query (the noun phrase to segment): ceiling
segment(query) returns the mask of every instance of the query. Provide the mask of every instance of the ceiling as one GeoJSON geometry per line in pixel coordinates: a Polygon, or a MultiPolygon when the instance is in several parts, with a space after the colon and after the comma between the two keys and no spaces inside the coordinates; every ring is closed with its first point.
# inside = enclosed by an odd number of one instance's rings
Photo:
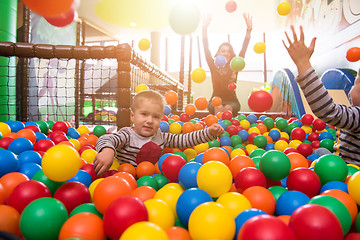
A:
{"type": "MultiPolygon", "coordinates": [[[[149,36],[150,32],[156,31],[167,36],[176,35],[169,23],[169,18],[177,9],[179,2],[184,3],[188,0],[81,0],[78,10],[78,17],[84,20],[92,27],[87,29],[86,36],[95,39],[101,38],[106,39],[113,39],[122,41],[132,39],[136,39],[149,36]]],[[[276,30],[277,26],[276,22],[281,18],[285,18],[278,15],[276,11],[276,4],[279,0],[235,0],[237,8],[234,12],[230,13],[226,11],[225,6],[228,0],[192,0],[192,2],[199,11],[201,16],[209,13],[212,17],[212,21],[209,29],[209,33],[224,33],[222,34],[242,32],[246,30],[246,26],[243,18],[242,13],[247,12],[253,17],[253,31],[263,32],[276,30]]],[[[201,19],[197,25],[193,34],[200,34],[201,19]]]]}

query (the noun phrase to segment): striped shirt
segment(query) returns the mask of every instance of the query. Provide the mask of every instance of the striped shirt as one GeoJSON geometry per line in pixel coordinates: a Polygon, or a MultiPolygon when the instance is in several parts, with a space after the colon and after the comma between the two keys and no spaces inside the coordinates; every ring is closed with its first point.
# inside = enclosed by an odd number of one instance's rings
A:
{"type": "Polygon", "coordinates": [[[156,144],[159,145],[162,150],[166,147],[171,148],[182,148],[193,147],[199,144],[208,142],[216,139],[217,136],[210,134],[209,128],[204,129],[185,134],[174,134],[161,132],[159,128],[156,134],[150,137],[144,137],[139,135],[130,127],[124,127],[117,132],[113,134],[109,134],[103,135],[98,139],[96,146],[98,153],[104,148],[111,148],[115,151],[117,159],[119,163],[129,163],[137,167],[136,157],[140,150],[143,145],[151,141],[156,144]]]}
{"type": "Polygon", "coordinates": [[[360,107],[356,106],[351,106],[351,107],[340,104],[336,104],[328,93],[314,69],[310,68],[301,77],[297,77],[297,81],[302,90],[307,101],[313,113],[321,120],[328,124],[341,129],[340,132],[338,142],[335,147],[339,156],[346,162],[353,164],[360,165],[360,107]]]}

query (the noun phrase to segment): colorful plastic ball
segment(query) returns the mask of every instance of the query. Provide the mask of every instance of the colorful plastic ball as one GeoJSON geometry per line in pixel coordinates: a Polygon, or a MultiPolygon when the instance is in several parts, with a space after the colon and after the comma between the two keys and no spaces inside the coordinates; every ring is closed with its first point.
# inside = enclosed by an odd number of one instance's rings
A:
{"type": "Polygon", "coordinates": [[[160,189],[159,188],[159,186],[157,182],[153,177],[149,176],[144,176],[140,177],[137,181],[137,187],[144,186],[148,186],[154,188],[156,190],[160,189]]]}
{"type": "Polygon", "coordinates": [[[1,205],[0,206],[0,213],[1,211],[0,218],[0,231],[2,239],[22,239],[16,236],[20,236],[19,222],[20,216],[19,212],[14,208],[13,207],[8,205],[3,204],[1,205]]]}
{"type": "Polygon", "coordinates": [[[45,152],[51,147],[55,146],[55,144],[52,140],[48,139],[42,139],[35,143],[33,147],[35,151],[41,151],[45,152]]]}
{"type": "Polygon", "coordinates": [[[344,235],[350,230],[351,224],[351,217],[349,212],[345,206],[345,205],[335,198],[330,196],[323,195],[319,195],[310,199],[309,204],[317,204],[325,207],[335,214],[336,216],[339,220],[341,224],[344,235]]]}
{"type": "Polygon", "coordinates": [[[92,181],[92,177],[87,171],[83,170],[79,170],[74,177],[73,177],[66,181],[70,182],[74,181],[79,182],[83,184],[87,187],[89,187],[91,184],[93,180],[92,181]]]}
{"type": "Polygon", "coordinates": [[[171,112],[172,111],[170,107],[166,105],[164,108],[164,115],[168,116],[171,112]]]}
{"type": "Polygon", "coordinates": [[[160,127],[161,132],[165,132],[165,133],[169,132],[170,128],[169,129],[169,124],[165,121],[161,121],[160,124],[159,129],[160,127]]]}
{"type": "Polygon", "coordinates": [[[251,218],[260,215],[267,215],[267,213],[259,209],[254,208],[250,208],[243,211],[239,214],[238,215],[235,219],[236,227],[236,234],[234,239],[238,239],[237,237],[240,230],[246,221],[247,221],[251,218]]]}
{"type": "Polygon", "coordinates": [[[225,57],[221,55],[219,55],[215,57],[214,62],[216,66],[222,68],[220,67],[224,67],[227,61],[225,57]]]}
{"type": "Polygon", "coordinates": [[[355,62],[359,60],[360,60],[360,48],[358,47],[353,47],[349,49],[346,54],[346,59],[351,62],[355,62]]]}
{"type": "Polygon", "coordinates": [[[287,189],[281,186],[272,186],[267,189],[272,193],[272,194],[274,197],[276,203],[278,199],[284,192],[288,191],[287,189]]]}
{"type": "Polygon", "coordinates": [[[231,91],[233,91],[237,88],[236,83],[232,82],[228,84],[228,89],[231,91]]]}
{"type": "Polygon", "coordinates": [[[317,118],[316,120],[315,118],[312,124],[313,131],[323,131],[321,130],[325,129],[326,125],[326,123],[321,120],[317,118]]]}
{"type": "Polygon", "coordinates": [[[195,114],[196,110],[195,105],[191,104],[187,104],[189,105],[186,105],[184,110],[186,114],[190,116],[194,114],[195,114]]]}
{"type": "Polygon", "coordinates": [[[219,197],[215,202],[219,203],[226,208],[227,208],[234,219],[243,211],[251,208],[251,205],[249,201],[246,197],[239,193],[235,192],[227,192],[229,193],[225,193],[219,197]]]}
{"type": "Polygon", "coordinates": [[[57,121],[59,122],[55,122],[52,128],[52,131],[56,131],[58,130],[64,132],[65,134],[67,133],[69,128],[67,124],[63,121],[57,121]]]}
{"type": "Polygon", "coordinates": [[[271,95],[268,91],[262,90],[256,90],[258,91],[253,91],[248,98],[248,105],[250,109],[256,112],[265,112],[269,110],[272,106],[273,102],[273,99],[271,95]]]}
{"type": "Polygon", "coordinates": [[[91,148],[83,150],[80,156],[83,159],[88,163],[93,163],[95,158],[97,154],[97,151],[91,148]]]}
{"type": "Polygon", "coordinates": [[[263,173],[258,169],[254,167],[247,167],[242,169],[236,174],[236,175],[234,179],[235,186],[237,190],[239,193],[243,193],[247,188],[254,186],[259,186],[266,187],[267,182],[265,177],[263,173]]]}
{"type": "Polygon", "coordinates": [[[344,160],[340,157],[332,154],[327,154],[329,155],[324,155],[319,158],[315,164],[314,169],[315,173],[319,176],[322,186],[328,182],[333,181],[344,181],[347,175],[348,171],[347,166],[344,160]]]}
{"type": "Polygon", "coordinates": [[[277,218],[273,216],[265,215],[259,215],[253,217],[244,223],[238,234],[238,240],[243,240],[247,239],[258,240],[266,239],[273,240],[277,239],[282,240],[294,240],[296,239],[295,235],[292,231],[284,222],[277,218]]]}
{"type": "Polygon", "coordinates": [[[33,144],[32,143],[29,139],[23,138],[17,138],[10,142],[9,147],[8,145],[8,150],[13,152],[14,154],[18,155],[23,152],[29,150],[34,150],[33,144]]]}
{"type": "Polygon", "coordinates": [[[77,214],[82,213],[92,213],[100,217],[101,219],[103,216],[103,214],[102,214],[98,211],[93,203],[84,203],[86,204],[82,204],[73,209],[69,215],[69,217],[70,217],[77,214]]]}
{"type": "Polygon", "coordinates": [[[33,201],[29,204],[26,207],[23,211],[20,218],[20,229],[22,234],[26,239],[33,240],[39,240],[58,239],[58,235],[62,226],[68,218],[68,213],[65,207],[59,200],[53,198],[46,197],[40,198],[33,201]]]}
{"type": "Polygon", "coordinates": [[[136,174],[138,178],[140,178],[144,176],[151,176],[156,173],[156,169],[154,164],[148,161],[144,161],[140,163],[139,163],[137,167],[136,168],[136,174]]]}
{"type": "MultiPolygon", "coordinates": [[[[319,147],[328,149],[330,152],[334,152],[334,141],[332,139],[324,138],[326,139],[322,139],[319,144],[319,147]]],[[[320,139],[320,136],[319,137],[320,139]]]]}
{"type": "Polygon", "coordinates": [[[313,150],[311,145],[307,143],[303,143],[305,142],[301,143],[297,146],[296,150],[306,158],[307,157],[313,153],[313,150]]]}
{"type": "Polygon", "coordinates": [[[225,8],[227,12],[231,13],[235,11],[237,7],[237,5],[235,1],[231,0],[229,1],[225,4],[225,8]]]}
{"type": "Polygon", "coordinates": [[[197,184],[197,175],[198,171],[202,165],[200,163],[196,162],[188,162],[181,168],[179,173],[178,176],[179,182],[181,186],[185,189],[194,188],[198,187],[197,184]]]}
{"type": "Polygon", "coordinates": [[[237,57],[233,57],[230,62],[230,66],[233,71],[237,72],[242,71],[245,66],[245,62],[243,58],[239,56],[235,56],[237,57]]]}
{"type": "Polygon", "coordinates": [[[332,189],[340,190],[346,193],[348,193],[348,184],[344,183],[346,182],[338,181],[331,181],[326,183],[321,187],[320,192],[321,193],[328,190],[334,190],[332,189]]]}
{"type": "Polygon", "coordinates": [[[191,240],[191,237],[188,231],[184,228],[176,226],[174,226],[165,230],[168,237],[172,240],[191,240]]]}
{"type": "Polygon", "coordinates": [[[16,131],[15,138],[15,139],[22,138],[24,138],[30,140],[33,145],[36,141],[36,136],[34,131],[29,129],[25,129],[27,128],[23,129],[22,129],[17,132],[16,131]]]}
{"type": "Polygon", "coordinates": [[[144,203],[139,199],[133,196],[122,196],[113,200],[111,203],[106,209],[103,216],[103,224],[106,235],[113,239],[119,239],[126,229],[135,223],[143,221],[148,221],[148,214],[147,209],[144,203]]]}
{"type": "Polygon", "coordinates": [[[290,215],[298,208],[303,205],[307,204],[310,199],[307,195],[299,191],[290,190],[285,192],[278,198],[278,199],[276,203],[276,213],[278,216],[281,215],[290,215]]]}
{"type": "MultiPolygon", "coordinates": [[[[149,49],[151,45],[149,40],[147,38],[143,38],[138,42],[138,46],[141,51],[145,51],[149,49]]],[[[139,91],[136,91],[136,93],[137,93],[144,90],[148,90],[149,88],[145,89],[139,91]]],[[[145,85],[146,86],[145,84],[141,84],[141,85],[145,85]]],[[[136,90],[138,90],[137,88],[136,90]]]]}
{"type": "Polygon", "coordinates": [[[231,146],[232,144],[231,138],[227,136],[224,136],[220,138],[220,146],[231,146]]]}
{"type": "Polygon", "coordinates": [[[30,179],[32,178],[35,173],[42,169],[40,165],[36,163],[29,162],[29,163],[22,164],[19,169],[19,172],[24,174],[25,175],[30,179]]]}
{"type": "MultiPolygon", "coordinates": [[[[211,148],[205,151],[203,156],[202,159],[202,163],[205,164],[206,162],[213,161],[218,161],[224,163],[225,165],[229,165],[229,161],[230,161],[228,153],[223,149],[218,147],[213,147],[215,148],[211,148]]],[[[221,138],[220,141],[221,143],[221,138]]]]}
{"type": "Polygon", "coordinates": [[[43,183],[48,187],[50,191],[52,196],[53,196],[56,191],[61,185],[65,183],[66,182],[57,182],[50,179],[45,175],[42,169],[41,169],[33,175],[32,180],[35,180],[43,183]]]}
{"type": "Polygon", "coordinates": [[[238,132],[238,135],[241,137],[242,141],[242,142],[246,142],[248,139],[249,134],[246,130],[242,130],[238,132]]]}
{"type": "MultiPolygon", "coordinates": [[[[106,134],[106,130],[104,126],[98,125],[96,126],[95,126],[93,130],[93,134],[97,136],[98,137],[102,136],[102,135],[106,134]]],[[[70,131],[70,128],[69,129],[70,131]]]]}
{"type": "Polygon", "coordinates": [[[169,179],[170,181],[174,182],[178,182],[178,177],[180,170],[186,163],[185,159],[182,157],[178,155],[173,154],[165,158],[162,164],[162,171],[165,177],[169,179]]]}
{"type": "Polygon", "coordinates": [[[260,54],[265,52],[266,48],[266,46],[264,42],[257,42],[254,46],[253,48],[255,53],[256,53],[260,54]]]}
{"type": "Polygon", "coordinates": [[[197,5],[192,2],[187,2],[185,3],[179,3],[174,5],[169,14],[169,23],[172,30],[178,34],[182,35],[186,35],[190,34],[194,31],[195,31],[199,24],[201,15],[200,10],[197,5]]]}
{"type": "Polygon", "coordinates": [[[256,137],[255,135],[254,141],[254,145],[255,145],[260,148],[264,148],[266,146],[267,142],[267,140],[265,136],[261,135],[257,135],[256,137]]]}
{"type": "Polygon", "coordinates": [[[191,79],[196,83],[201,83],[205,81],[206,77],[206,73],[204,69],[202,68],[197,68],[193,70],[191,74],[191,79]]]}
{"type": "Polygon", "coordinates": [[[307,168],[300,167],[295,169],[288,175],[286,183],[289,190],[294,190],[299,191],[305,194],[309,197],[313,197],[319,194],[321,186],[320,180],[317,174],[313,171],[307,168]]]}
{"type": "Polygon", "coordinates": [[[271,215],[275,212],[275,201],[274,197],[271,192],[267,189],[263,187],[259,186],[254,186],[247,188],[242,194],[250,201],[252,208],[257,208],[271,215]]]}
{"type": "Polygon", "coordinates": [[[173,212],[176,217],[176,208],[177,202],[180,196],[184,191],[182,187],[178,184],[176,183],[172,183],[176,185],[171,185],[171,183],[168,183],[162,188],[157,191],[154,197],[154,199],[160,199],[164,201],[170,206],[173,211],[173,212]]]}
{"type": "Polygon", "coordinates": [[[121,234],[120,240],[131,240],[136,239],[151,240],[155,239],[160,240],[167,240],[169,239],[166,233],[162,228],[155,224],[151,222],[145,221],[141,221],[143,222],[139,222],[135,223],[127,228],[122,235],[121,234]]]}
{"type": "Polygon", "coordinates": [[[284,16],[288,15],[290,13],[291,7],[289,3],[287,2],[284,2],[280,3],[277,7],[277,11],[279,15],[284,16]]]}
{"type": "Polygon", "coordinates": [[[144,203],[147,209],[148,215],[148,221],[153,223],[165,230],[170,227],[174,226],[175,220],[175,216],[172,210],[168,204],[162,200],[158,199],[150,199],[144,202],[144,203]]]}
{"type": "Polygon", "coordinates": [[[19,121],[7,120],[9,121],[4,122],[10,127],[11,131],[12,132],[16,133],[17,132],[20,130],[25,128],[25,124],[19,121]]]}
{"type": "Polygon", "coordinates": [[[2,135],[3,136],[4,136],[11,132],[11,128],[10,127],[7,123],[1,122],[0,123],[0,131],[2,135]]]}
{"type": "Polygon", "coordinates": [[[177,102],[178,96],[176,92],[172,90],[170,90],[166,92],[164,97],[167,104],[170,105],[175,105],[177,102]]]}
{"type": "Polygon", "coordinates": [[[46,151],[47,154],[43,156],[42,164],[43,170],[46,176],[52,180],[60,182],[69,180],[71,178],[76,175],[81,166],[81,160],[78,152],[73,148],[69,146],[65,145],[57,145],[52,147],[46,151]]]}
{"type": "Polygon", "coordinates": [[[194,103],[196,108],[199,110],[205,110],[208,106],[208,101],[205,97],[199,96],[201,97],[196,98],[195,103],[194,103]]]}
{"type": "Polygon", "coordinates": [[[189,233],[193,239],[232,239],[235,234],[235,222],[227,209],[220,204],[212,202],[208,202],[200,205],[194,210],[189,219],[189,233]]]}
{"type": "Polygon", "coordinates": [[[360,172],[357,172],[351,176],[348,181],[348,191],[351,197],[355,200],[358,205],[360,204],[360,191],[358,185],[359,187],[360,181],[360,172]]]}
{"type": "Polygon", "coordinates": [[[18,158],[12,151],[0,149],[0,167],[1,165],[0,172],[0,177],[4,176],[5,174],[18,171],[19,167],[19,162],[18,158]]]}
{"type": "Polygon", "coordinates": [[[264,173],[265,177],[266,177],[272,180],[280,180],[287,176],[289,174],[291,167],[290,159],[287,156],[287,155],[280,151],[276,150],[270,150],[263,154],[263,155],[260,161],[260,170],[264,173]]]}
{"type": "Polygon", "coordinates": [[[5,194],[6,198],[11,194],[15,187],[19,185],[20,183],[28,181],[29,179],[26,175],[18,172],[11,172],[4,175],[0,178],[0,183],[3,187],[5,191],[5,194]]]}

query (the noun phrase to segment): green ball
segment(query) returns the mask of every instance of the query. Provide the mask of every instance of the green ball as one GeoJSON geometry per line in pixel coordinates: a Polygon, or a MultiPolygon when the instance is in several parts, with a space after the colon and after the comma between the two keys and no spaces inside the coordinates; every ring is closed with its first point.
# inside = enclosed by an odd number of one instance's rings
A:
{"type": "Polygon", "coordinates": [[[56,199],[52,198],[44,197],[46,198],[40,198],[33,201],[25,207],[21,215],[19,224],[22,235],[28,240],[54,240],[58,239],[59,232],[62,226],[68,218],[68,213],[63,203],[56,199]]]}
{"type": "Polygon", "coordinates": [[[296,128],[300,128],[299,127],[296,123],[291,123],[287,125],[286,130],[289,134],[291,134],[292,130],[296,128]]]}
{"type": "Polygon", "coordinates": [[[261,135],[257,135],[256,137],[255,135],[254,141],[254,145],[255,145],[260,148],[264,148],[267,144],[267,138],[265,136],[261,135]]]}
{"type": "Polygon", "coordinates": [[[258,149],[254,149],[249,155],[250,158],[258,157],[256,156],[262,157],[263,155],[263,154],[267,151],[261,148],[256,148],[258,149]]]}
{"type": "Polygon", "coordinates": [[[153,175],[153,180],[154,178],[157,183],[159,187],[160,190],[163,186],[164,186],[169,183],[169,180],[162,174],[158,174],[154,176],[153,175]]]}
{"type": "Polygon", "coordinates": [[[359,234],[360,232],[360,213],[359,213],[356,218],[355,223],[356,230],[359,234]]]}
{"type": "Polygon", "coordinates": [[[45,122],[48,124],[49,130],[52,130],[52,128],[55,122],[53,121],[49,120],[45,122]]]}
{"type": "Polygon", "coordinates": [[[222,121],[228,128],[231,124],[232,125],[231,121],[229,120],[222,120],[222,121]]]}
{"type": "Polygon", "coordinates": [[[307,141],[306,139],[301,142],[306,143],[311,145],[312,142],[308,140],[307,141]]]}
{"type": "Polygon", "coordinates": [[[326,208],[335,214],[336,216],[339,220],[341,224],[343,231],[344,235],[346,235],[350,229],[351,225],[351,216],[344,204],[337,199],[333,197],[324,195],[319,195],[309,199],[311,200],[307,203],[310,204],[315,204],[320,205],[326,208]]]}
{"type": "Polygon", "coordinates": [[[290,173],[291,165],[290,160],[286,154],[280,151],[276,150],[270,150],[263,154],[259,164],[260,165],[260,169],[264,174],[266,177],[272,180],[280,180],[284,178],[290,173]]]}
{"type": "Polygon", "coordinates": [[[177,151],[172,154],[174,154],[180,156],[186,161],[187,161],[187,157],[185,153],[181,151],[177,151]]]}
{"type": "Polygon", "coordinates": [[[330,154],[320,156],[314,166],[314,170],[315,172],[319,177],[322,185],[326,184],[327,182],[334,181],[343,181],[346,179],[348,172],[348,168],[346,162],[340,157],[336,155],[330,154]]]}
{"type": "Polygon", "coordinates": [[[267,128],[269,130],[274,127],[274,123],[275,123],[273,119],[269,117],[268,117],[264,119],[263,122],[263,123],[267,128]]]}
{"type": "Polygon", "coordinates": [[[93,134],[97,136],[98,137],[102,136],[102,135],[106,134],[106,130],[104,126],[98,125],[96,126],[95,126],[93,130],[93,134]]]}
{"type": "Polygon", "coordinates": [[[190,120],[188,121],[194,124],[198,123],[198,121],[194,119],[192,119],[190,120]]]}
{"type": "Polygon", "coordinates": [[[38,125],[42,133],[47,134],[49,130],[49,126],[47,122],[43,121],[36,121],[36,122],[38,125]]]}
{"type": "Polygon", "coordinates": [[[65,183],[66,182],[57,182],[50,179],[45,175],[42,169],[38,171],[33,175],[32,180],[35,180],[43,183],[47,186],[50,191],[52,196],[53,196],[56,191],[61,185],[65,183]]]}
{"type": "Polygon", "coordinates": [[[237,118],[239,121],[244,120],[248,119],[247,118],[246,115],[242,114],[241,114],[237,116],[237,118]]]}
{"type": "Polygon", "coordinates": [[[288,190],[280,186],[272,186],[267,189],[271,192],[275,199],[275,201],[276,203],[278,199],[281,195],[282,194],[285,192],[289,191],[288,190]]]}
{"type": "Polygon", "coordinates": [[[69,215],[69,217],[70,217],[79,213],[87,212],[92,213],[100,217],[101,219],[103,216],[103,214],[102,214],[98,211],[93,203],[84,203],[86,204],[82,204],[73,209],[69,215]]]}
{"type": "Polygon", "coordinates": [[[246,149],[246,147],[242,144],[236,144],[238,145],[234,146],[235,149],[239,148],[246,149]]]}
{"type": "Polygon", "coordinates": [[[175,122],[175,120],[170,118],[168,120],[168,124],[170,125],[175,122]]]}
{"type": "Polygon", "coordinates": [[[157,192],[160,189],[158,184],[156,180],[153,177],[149,176],[144,176],[140,177],[137,181],[137,187],[144,186],[149,186],[156,190],[157,192]]]}
{"type": "Polygon", "coordinates": [[[231,135],[231,139],[230,137],[232,143],[231,145],[235,147],[236,146],[242,143],[242,140],[240,136],[238,135],[233,135],[232,137],[231,135]]]}
{"type": "Polygon", "coordinates": [[[260,156],[254,156],[256,157],[252,157],[252,159],[254,163],[256,168],[260,170],[260,166],[259,166],[261,158],[260,156]]]}
{"type": "Polygon", "coordinates": [[[256,123],[253,123],[249,126],[251,127],[255,127],[259,124],[256,123]]]}
{"type": "Polygon", "coordinates": [[[237,57],[233,57],[230,62],[230,66],[233,71],[237,72],[242,71],[245,66],[245,62],[243,58],[239,56],[235,56],[237,57]]]}
{"type": "Polygon", "coordinates": [[[347,166],[348,168],[348,176],[350,176],[354,174],[359,171],[358,169],[352,166],[347,166]]]}
{"type": "Polygon", "coordinates": [[[277,118],[276,122],[275,120],[276,126],[276,128],[280,129],[278,130],[283,130],[287,128],[288,124],[287,120],[283,118],[277,118]]]}
{"type": "Polygon", "coordinates": [[[209,146],[209,148],[216,147],[220,147],[220,142],[218,140],[215,140],[208,142],[209,146]]]}
{"type": "Polygon", "coordinates": [[[219,135],[219,139],[220,138],[224,136],[230,137],[230,134],[226,131],[225,130],[224,134],[219,135]]]}
{"type": "Polygon", "coordinates": [[[334,152],[334,141],[330,139],[322,139],[319,144],[319,147],[325,148],[329,150],[330,152],[334,152]]]}

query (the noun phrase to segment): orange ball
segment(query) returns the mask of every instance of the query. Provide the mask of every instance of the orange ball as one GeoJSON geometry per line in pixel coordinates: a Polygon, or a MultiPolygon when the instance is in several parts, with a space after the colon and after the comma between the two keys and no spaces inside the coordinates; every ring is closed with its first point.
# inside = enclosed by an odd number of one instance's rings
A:
{"type": "Polygon", "coordinates": [[[127,195],[131,195],[132,189],[131,185],[124,179],[123,178],[115,177],[110,176],[105,178],[97,184],[96,188],[94,189],[93,198],[93,202],[97,210],[103,214],[108,206],[115,200],[120,197],[123,196],[127,195]]]}
{"type": "Polygon", "coordinates": [[[84,145],[88,144],[88,140],[87,137],[83,136],[82,136],[76,140],[80,141],[79,142],[81,146],[86,146],[84,145]]]}
{"type": "Polygon", "coordinates": [[[173,119],[175,121],[180,121],[180,117],[177,115],[175,114],[171,116],[170,119],[173,119]]]}
{"type": "Polygon", "coordinates": [[[195,107],[199,110],[205,110],[208,106],[208,100],[204,97],[198,97],[195,101],[195,107]]]}
{"type": "Polygon", "coordinates": [[[196,110],[195,105],[191,104],[188,104],[185,108],[185,113],[191,116],[192,115],[194,114],[196,110]]]}
{"type": "Polygon", "coordinates": [[[150,176],[156,173],[156,170],[155,165],[148,161],[144,161],[140,163],[139,163],[136,169],[137,178],[140,178],[144,176],[150,176]]]}
{"type": "Polygon", "coordinates": [[[219,119],[223,118],[222,117],[223,112],[218,112],[217,114],[216,112],[216,117],[219,119]]]}
{"type": "Polygon", "coordinates": [[[218,119],[215,115],[209,114],[207,117],[206,115],[205,122],[208,127],[216,123],[218,123],[218,119]]]}
{"type": "Polygon", "coordinates": [[[230,160],[229,167],[233,177],[235,177],[240,170],[247,167],[255,167],[255,164],[253,160],[249,157],[245,155],[239,155],[234,157],[230,160]]]}
{"type": "Polygon", "coordinates": [[[144,202],[148,200],[153,198],[156,193],[156,190],[153,188],[149,186],[140,186],[133,190],[133,191],[131,195],[137,197],[144,202]]]}
{"type": "Polygon", "coordinates": [[[17,236],[19,236],[20,232],[19,226],[20,216],[19,212],[14,208],[8,205],[0,205],[0,231],[8,232],[17,236]]]}
{"type": "Polygon", "coordinates": [[[288,153],[287,155],[290,160],[291,166],[290,172],[294,170],[296,168],[303,167],[308,168],[309,166],[309,164],[307,160],[302,154],[295,152],[290,152],[292,153],[288,153]]]}
{"type": "Polygon", "coordinates": [[[267,136],[269,135],[265,136],[267,140],[267,143],[273,143],[273,139],[269,136],[267,136]]]}
{"type": "Polygon", "coordinates": [[[82,212],[72,216],[65,221],[61,228],[59,235],[59,240],[63,240],[73,238],[85,239],[90,240],[105,240],[106,236],[102,220],[100,217],[93,213],[87,212],[82,212]]]}
{"type": "Polygon", "coordinates": [[[89,136],[87,138],[89,144],[96,146],[96,145],[98,138],[97,136],[93,134],[89,134],[89,136]]]}
{"type": "Polygon", "coordinates": [[[215,107],[217,107],[221,105],[222,103],[222,101],[220,97],[214,96],[211,101],[212,105],[215,107]]]}
{"type": "Polygon", "coordinates": [[[156,172],[156,174],[162,174],[160,170],[158,164],[158,160],[155,164],[156,172]]]}
{"type": "Polygon", "coordinates": [[[170,105],[175,105],[177,102],[178,96],[176,92],[172,90],[170,90],[166,92],[164,97],[167,104],[170,105]]]}
{"type": "Polygon", "coordinates": [[[273,215],[275,211],[275,207],[276,203],[274,197],[271,192],[267,189],[263,187],[259,186],[253,186],[248,188],[242,193],[250,202],[252,207],[255,208],[262,210],[270,215],[273,215]]]}
{"type": "Polygon", "coordinates": [[[0,183],[0,205],[5,204],[7,196],[6,191],[4,186],[0,183]]]}
{"type": "Polygon", "coordinates": [[[203,125],[199,123],[195,123],[194,126],[194,131],[196,131],[204,129],[204,126],[203,125]]]}
{"type": "Polygon", "coordinates": [[[265,134],[263,133],[267,132],[267,128],[264,124],[260,123],[257,125],[256,124],[256,129],[257,127],[260,131],[260,134],[265,134]]]}
{"type": "Polygon", "coordinates": [[[136,180],[134,176],[127,172],[118,172],[113,175],[115,177],[119,177],[125,179],[130,185],[133,190],[137,188],[137,184],[136,180]]]}
{"type": "Polygon", "coordinates": [[[15,135],[15,139],[20,138],[25,138],[31,141],[33,145],[36,141],[36,137],[35,132],[30,129],[22,129],[18,131],[15,135]]]}
{"type": "Polygon", "coordinates": [[[165,230],[167,235],[169,239],[170,240],[190,240],[192,239],[189,232],[185,229],[181,227],[174,226],[169,228],[168,228],[165,230]]]}
{"type": "Polygon", "coordinates": [[[130,173],[133,177],[136,177],[136,170],[134,166],[129,163],[123,163],[119,165],[117,169],[120,172],[126,172],[130,173]]]}
{"type": "Polygon", "coordinates": [[[21,183],[27,181],[29,181],[29,179],[26,175],[19,172],[11,172],[4,175],[0,178],[0,185],[1,183],[4,188],[6,193],[6,198],[10,195],[15,187],[21,183]]]}
{"type": "Polygon", "coordinates": [[[277,218],[284,222],[287,226],[288,225],[290,220],[290,215],[279,215],[281,216],[277,216],[277,218]]]}
{"type": "Polygon", "coordinates": [[[182,133],[189,133],[194,131],[194,124],[191,122],[185,122],[182,127],[182,133]]]}
{"type": "Polygon", "coordinates": [[[15,132],[11,132],[7,134],[3,137],[8,137],[13,139],[17,138],[16,137],[15,138],[16,134],[15,132]]]}
{"type": "Polygon", "coordinates": [[[229,156],[226,152],[226,151],[218,147],[213,147],[209,149],[205,151],[205,152],[202,159],[204,165],[206,162],[213,161],[218,161],[223,163],[227,166],[228,166],[230,161],[229,156]]]}
{"type": "MultiPolygon", "coordinates": [[[[232,152],[232,148],[229,146],[222,146],[222,148],[226,149],[228,153],[229,156],[232,152]]],[[[219,140],[218,138],[217,140],[219,140]]]]}

